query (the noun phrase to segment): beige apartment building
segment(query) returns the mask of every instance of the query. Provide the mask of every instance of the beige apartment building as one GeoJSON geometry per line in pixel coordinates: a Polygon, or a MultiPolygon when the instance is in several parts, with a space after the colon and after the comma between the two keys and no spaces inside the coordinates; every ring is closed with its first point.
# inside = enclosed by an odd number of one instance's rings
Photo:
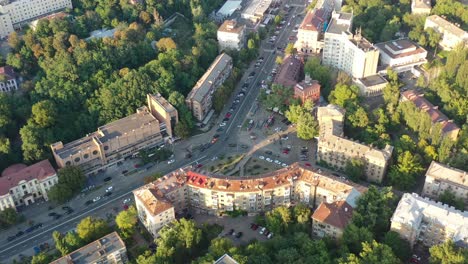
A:
{"type": "Polygon", "coordinates": [[[165,137],[170,137],[172,133],[168,132],[168,128],[166,124],[171,124],[169,131],[173,124],[178,122],[173,118],[177,117],[177,111],[158,95],[152,95],[148,96],[148,107],[144,106],[139,108],[136,113],[103,126],[99,127],[97,131],[87,135],[80,139],[65,144],[58,142],[51,145],[53,155],[57,164],[61,168],[70,165],[80,166],[86,175],[94,174],[114,165],[118,162],[137,154],[139,150],[151,148],[164,144],[165,137]]]}
{"type": "Polygon", "coordinates": [[[128,262],[126,245],[117,233],[118,232],[113,232],[93,242],[74,251],[73,252],[54,261],[50,264],[122,264],[128,262]]]}
{"type": "Polygon", "coordinates": [[[340,111],[338,106],[329,105],[325,107],[318,107],[317,116],[320,128],[317,155],[317,160],[324,162],[338,170],[344,170],[348,161],[355,158],[363,160],[365,168],[364,173],[368,181],[379,183],[383,180],[387,167],[392,155],[393,147],[388,145],[382,150],[365,145],[347,138],[343,136],[343,130],[344,110],[340,111]]]}
{"type": "Polygon", "coordinates": [[[458,45],[464,45],[466,48],[468,45],[468,32],[461,29],[459,24],[455,24],[448,21],[443,17],[437,15],[427,16],[425,23],[424,29],[431,28],[442,35],[442,39],[438,44],[445,50],[450,50],[454,49],[458,45]]]}
{"type": "Polygon", "coordinates": [[[0,0],[0,37],[4,37],[7,36],[22,25],[41,17],[66,8],[72,8],[72,0],[0,0]]]}
{"type": "Polygon", "coordinates": [[[219,44],[219,48],[221,51],[227,49],[232,49],[239,50],[243,48],[245,44],[245,36],[246,26],[240,24],[235,20],[225,20],[219,28],[217,32],[217,39],[219,44]]]}
{"type": "Polygon", "coordinates": [[[174,130],[178,122],[178,112],[176,108],[172,105],[163,97],[159,94],[147,94],[147,103],[149,110],[159,122],[164,123],[166,128],[166,132],[164,136],[168,135],[170,137],[175,137],[174,130]]]}
{"type": "Polygon", "coordinates": [[[417,242],[429,247],[435,245],[440,244],[448,240],[452,240],[464,244],[468,244],[468,212],[462,212],[439,202],[432,201],[428,198],[423,198],[414,193],[413,194],[405,193],[401,199],[391,219],[391,230],[397,232],[403,238],[409,241],[413,247],[417,242]]]}
{"type": "Polygon", "coordinates": [[[192,112],[194,117],[199,121],[203,121],[212,108],[212,97],[217,88],[219,88],[229,76],[232,70],[233,64],[232,59],[229,55],[222,53],[217,57],[204,74],[198,81],[186,98],[186,105],[192,112]]]}
{"type": "Polygon", "coordinates": [[[16,79],[16,74],[11,66],[3,66],[5,67],[0,67],[0,92],[9,92],[13,91],[18,90],[18,87],[16,79]]]}
{"type": "Polygon", "coordinates": [[[5,169],[2,173],[0,179],[0,212],[7,208],[12,208],[16,210],[16,207],[24,205],[27,206],[41,199],[48,201],[47,193],[51,187],[58,183],[58,178],[55,170],[47,159],[29,166],[22,164],[15,164],[5,169]]]}
{"type": "Polygon", "coordinates": [[[351,220],[352,217],[353,207],[345,201],[339,201],[330,203],[322,202],[317,209],[316,209],[311,217],[312,219],[312,232],[313,236],[321,238],[326,237],[324,236],[330,237],[336,240],[341,238],[343,234],[344,230],[351,220]]]}
{"type": "Polygon", "coordinates": [[[429,197],[433,199],[438,200],[439,196],[447,190],[454,194],[458,198],[463,200],[465,205],[468,206],[468,176],[467,172],[454,168],[450,167],[447,165],[432,161],[427,171],[423,190],[421,195],[429,197]]]}

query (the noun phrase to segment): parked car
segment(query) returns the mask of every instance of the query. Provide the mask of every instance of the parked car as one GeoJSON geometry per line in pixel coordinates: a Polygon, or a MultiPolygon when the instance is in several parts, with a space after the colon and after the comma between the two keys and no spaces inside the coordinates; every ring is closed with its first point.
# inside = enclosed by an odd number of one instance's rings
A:
{"type": "Polygon", "coordinates": [[[101,196],[97,196],[97,197],[93,199],[93,202],[96,202],[100,200],[101,198],[101,196]]]}
{"type": "Polygon", "coordinates": [[[311,167],[311,164],[307,162],[304,164],[306,167],[311,167]]]}
{"type": "Polygon", "coordinates": [[[52,212],[48,214],[48,216],[52,216],[51,217],[56,215],[58,213],[52,212]]]}
{"type": "Polygon", "coordinates": [[[29,233],[33,231],[35,229],[34,226],[32,226],[28,228],[25,230],[25,233],[29,233]]]}
{"type": "Polygon", "coordinates": [[[271,162],[269,163],[273,162],[273,160],[269,158],[266,158],[266,161],[271,162]]]}
{"type": "Polygon", "coordinates": [[[106,190],[106,192],[111,192],[113,190],[113,186],[109,186],[106,190]]]}
{"type": "Polygon", "coordinates": [[[85,202],[86,207],[87,206],[93,203],[93,201],[91,200],[89,200],[85,202]]]}
{"type": "Polygon", "coordinates": [[[266,228],[264,227],[262,227],[259,232],[259,234],[263,235],[262,234],[266,231],[266,228]]]}
{"type": "Polygon", "coordinates": [[[266,158],[263,156],[259,156],[260,161],[261,160],[264,160],[266,158]]]}
{"type": "Polygon", "coordinates": [[[167,164],[171,164],[175,162],[175,159],[172,159],[168,161],[167,164]]]}
{"type": "Polygon", "coordinates": [[[102,181],[107,182],[109,181],[112,180],[112,177],[107,177],[102,181]]]}
{"type": "Polygon", "coordinates": [[[242,237],[243,233],[242,232],[238,232],[235,237],[238,238],[242,237]]]}
{"type": "Polygon", "coordinates": [[[106,197],[110,197],[108,196],[112,195],[112,192],[107,192],[103,195],[106,197]]]}
{"type": "Polygon", "coordinates": [[[8,243],[9,242],[13,241],[16,237],[17,236],[9,236],[7,239],[8,243]]]}
{"type": "Polygon", "coordinates": [[[268,151],[270,150],[266,151],[265,150],[265,154],[270,155],[272,154],[272,151],[268,151]]]}
{"type": "Polygon", "coordinates": [[[74,212],[74,210],[70,208],[70,209],[65,212],[67,215],[68,215],[74,212]]]}
{"type": "Polygon", "coordinates": [[[197,163],[196,168],[200,168],[203,167],[203,164],[198,164],[197,163]]]}
{"type": "Polygon", "coordinates": [[[123,200],[123,204],[126,204],[131,202],[131,200],[132,199],[128,198],[123,200]]]}
{"type": "Polygon", "coordinates": [[[269,239],[271,239],[273,237],[273,233],[272,232],[268,234],[267,237],[269,239]]]}
{"type": "Polygon", "coordinates": [[[55,221],[56,220],[62,217],[62,215],[60,214],[56,214],[54,217],[55,221]]]}
{"type": "Polygon", "coordinates": [[[231,230],[227,233],[230,235],[234,235],[235,233],[234,229],[229,229],[231,230]]]}

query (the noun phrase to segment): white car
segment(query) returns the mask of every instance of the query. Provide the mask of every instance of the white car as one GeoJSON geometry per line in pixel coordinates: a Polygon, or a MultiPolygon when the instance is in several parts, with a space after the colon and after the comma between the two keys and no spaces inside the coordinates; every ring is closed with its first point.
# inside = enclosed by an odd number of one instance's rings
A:
{"type": "Polygon", "coordinates": [[[96,202],[100,200],[102,198],[99,196],[95,198],[94,197],[93,202],[96,202]]]}
{"type": "Polygon", "coordinates": [[[113,186],[111,186],[107,188],[106,191],[107,192],[111,192],[113,190],[113,186]]]}
{"type": "Polygon", "coordinates": [[[123,204],[126,204],[131,202],[131,200],[132,199],[128,198],[123,200],[123,204]]]}
{"type": "Polygon", "coordinates": [[[280,165],[283,167],[287,167],[287,164],[283,163],[280,165]]]}
{"type": "Polygon", "coordinates": [[[266,158],[266,161],[271,162],[269,163],[273,162],[273,160],[269,158],[266,158]]]}
{"type": "Polygon", "coordinates": [[[298,31],[298,29],[294,29],[293,31],[292,29],[292,32],[297,33],[298,31]]]}
{"type": "Polygon", "coordinates": [[[259,232],[259,234],[263,235],[262,234],[266,231],[266,228],[264,227],[262,227],[259,232]]]}
{"type": "Polygon", "coordinates": [[[266,158],[263,156],[259,156],[260,161],[261,160],[264,160],[266,158]]]}
{"type": "Polygon", "coordinates": [[[273,237],[273,233],[271,232],[270,232],[267,237],[269,239],[271,239],[273,237]]]}
{"type": "Polygon", "coordinates": [[[227,125],[225,124],[227,123],[223,122],[218,125],[221,127],[223,127],[227,125]]]}
{"type": "Polygon", "coordinates": [[[167,164],[171,164],[175,162],[175,159],[172,159],[168,161],[167,164]]]}
{"type": "Polygon", "coordinates": [[[274,163],[280,165],[282,163],[278,160],[274,160],[274,163]]]}

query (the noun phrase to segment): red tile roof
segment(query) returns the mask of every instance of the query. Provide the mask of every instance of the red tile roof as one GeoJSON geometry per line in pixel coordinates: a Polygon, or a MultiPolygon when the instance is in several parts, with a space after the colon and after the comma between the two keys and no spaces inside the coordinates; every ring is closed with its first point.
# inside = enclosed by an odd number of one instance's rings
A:
{"type": "Polygon", "coordinates": [[[314,9],[314,10],[307,13],[305,17],[300,26],[300,29],[304,30],[317,31],[322,31],[325,20],[326,19],[324,19],[326,15],[325,10],[321,8],[322,9],[314,9]]]}
{"type": "Polygon", "coordinates": [[[345,201],[337,201],[339,202],[328,203],[322,202],[316,210],[312,216],[314,220],[328,224],[337,227],[343,230],[350,221],[352,216],[353,208],[345,201]]]}
{"type": "Polygon", "coordinates": [[[295,56],[287,56],[284,60],[279,72],[275,78],[274,83],[282,85],[288,87],[294,87],[299,80],[303,74],[303,59],[299,57],[295,56]]]}
{"type": "Polygon", "coordinates": [[[0,67],[0,75],[3,75],[7,81],[8,80],[15,79],[16,77],[16,75],[13,68],[9,66],[3,66],[5,67],[0,67]]]}
{"type": "Polygon", "coordinates": [[[56,174],[56,172],[48,160],[44,160],[29,166],[20,166],[23,164],[17,164],[10,167],[4,170],[0,179],[0,195],[4,195],[8,193],[10,189],[18,185],[18,183],[24,180],[29,181],[34,179],[41,180],[45,179],[56,174]]]}

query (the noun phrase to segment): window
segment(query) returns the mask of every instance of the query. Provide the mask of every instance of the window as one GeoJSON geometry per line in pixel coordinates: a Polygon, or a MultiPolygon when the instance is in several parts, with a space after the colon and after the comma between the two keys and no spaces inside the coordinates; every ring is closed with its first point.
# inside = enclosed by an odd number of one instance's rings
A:
{"type": "Polygon", "coordinates": [[[104,146],[104,150],[106,151],[110,148],[108,146],[104,146]]]}
{"type": "Polygon", "coordinates": [[[97,149],[96,151],[95,149],[92,153],[93,155],[97,155],[98,153],[97,149]]]}
{"type": "Polygon", "coordinates": [[[83,158],[84,156],[84,159],[88,159],[89,158],[89,154],[84,154],[83,158]]]}
{"type": "Polygon", "coordinates": [[[76,157],[74,160],[75,162],[79,162],[80,161],[80,157],[76,157]]]}

